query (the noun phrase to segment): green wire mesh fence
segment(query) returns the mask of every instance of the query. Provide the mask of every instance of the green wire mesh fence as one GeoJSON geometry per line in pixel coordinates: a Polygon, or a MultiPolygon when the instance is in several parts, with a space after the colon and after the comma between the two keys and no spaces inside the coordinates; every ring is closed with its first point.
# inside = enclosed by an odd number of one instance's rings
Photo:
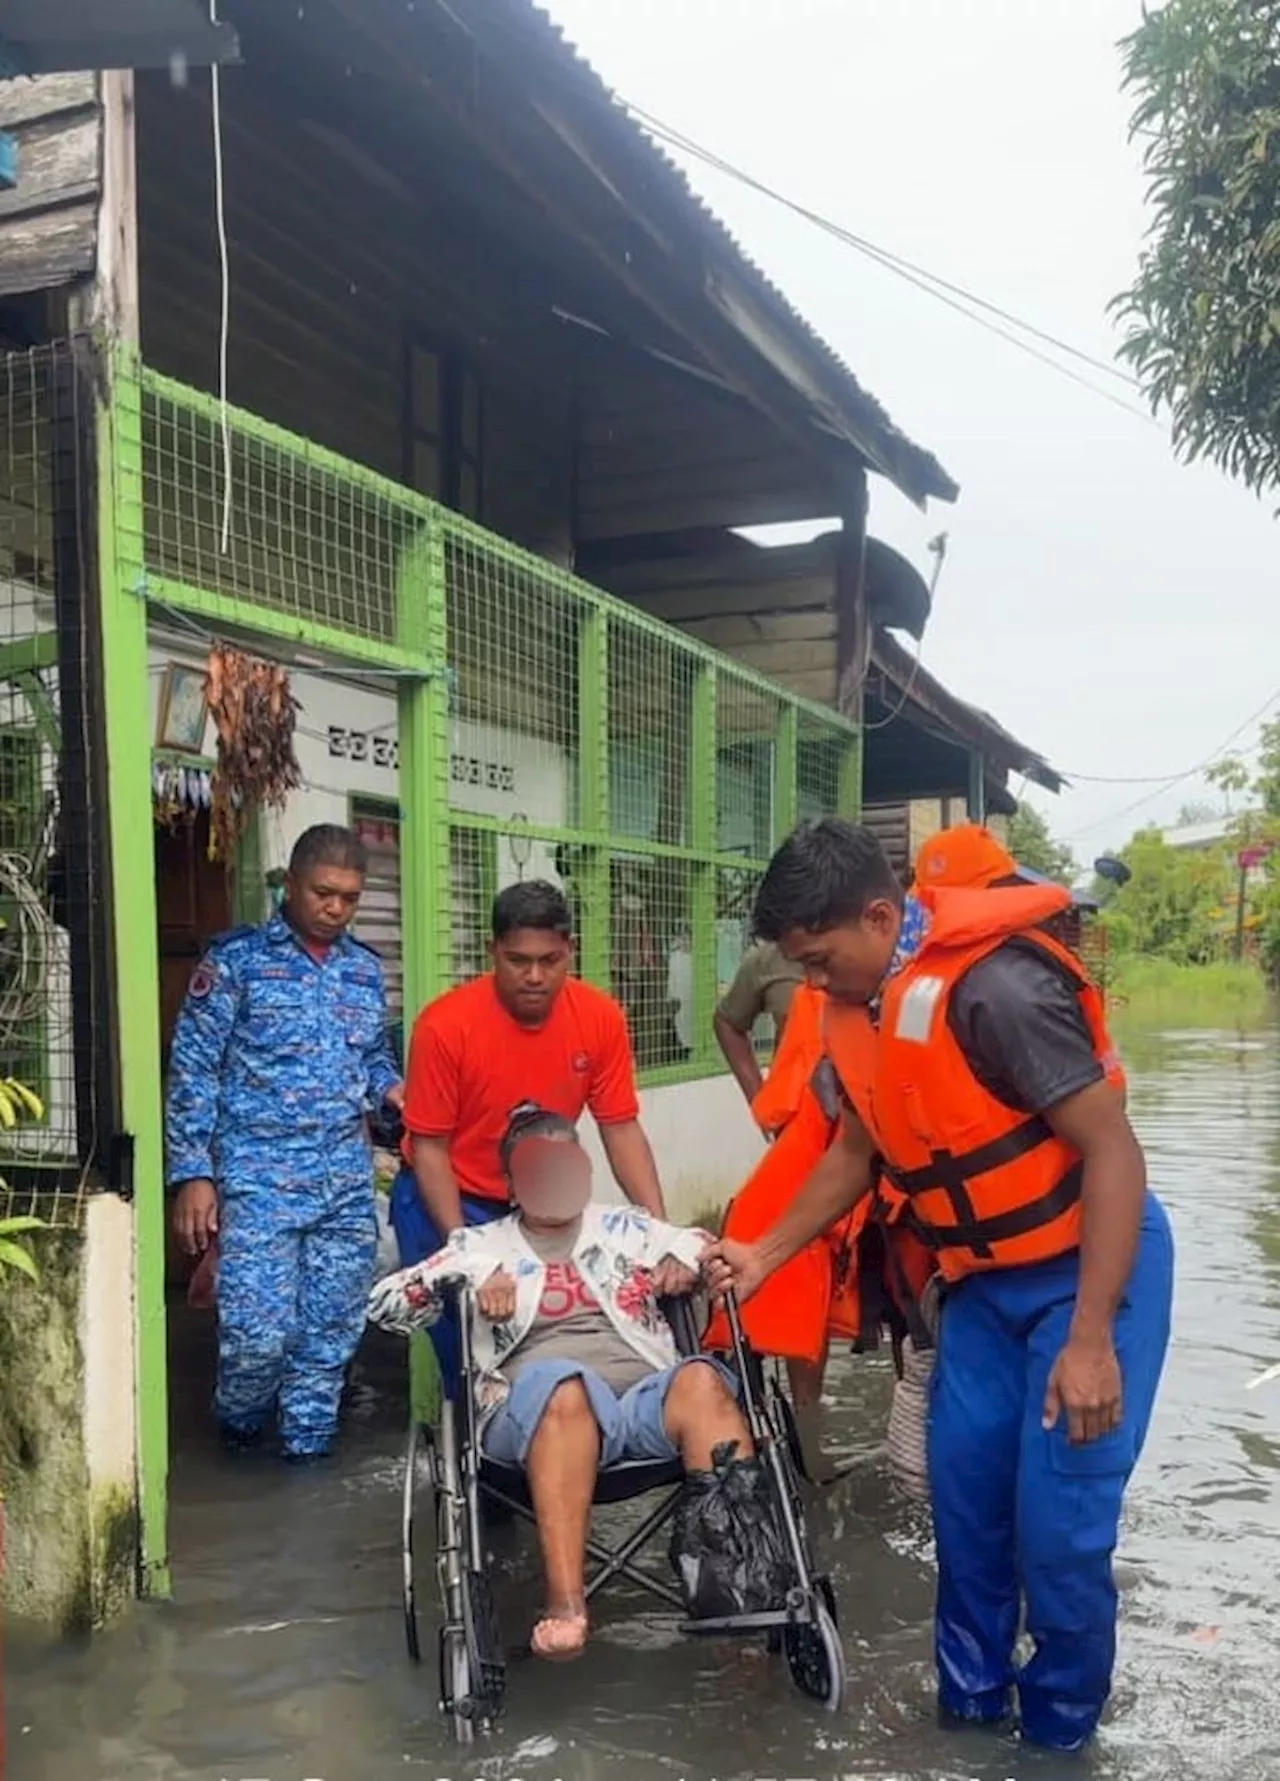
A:
{"type": "Polygon", "coordinates": [[[438,990],[484,969],[491,899],[509,883],[541,877],[562,885],[575,916],[583,974],[613,991],[628,1012],[638,1062],[650,1081],[704,1074],[719,1067],[712,1027],[713,1008],[749,941],[752,892],[774,846],[799,816],[857,808],[857,733],[850,725],[468,520],[260,420],[143,371],[137,410],[141,471],[133,487],[124,478],[120,525],[157,618],[175,609],[213,634],[262,639],[271,655],[326,674],[319,728],[341,731],[351,812],[374,850],[366,933],[386,953],[393,993],[402,981],[398,914],[416,890],[404,873],[409,823],[427,821],[434,883],[429,979],[438,990]],[[398,797],[357,773],[350,737],[393,736],[406,687],[444,676],[448,707],[426,748],[398,748],[398,797]]]}
{"type": "Polygon", "coordinates": [[[92,546],[92,515],[78,414],[72,341],[0,355],[0,1217],[35,1214],[51,1224],[71,1227],[80,1221],[96,1143],[111,1122],[109,1109],[98,1104],[102,1072],[95,1067],[93,1040],[108,988],[90,934],[101,897],[95,875],[96,791],[84,764],[91,740],[81,629],[72,620],[92,546]]]}

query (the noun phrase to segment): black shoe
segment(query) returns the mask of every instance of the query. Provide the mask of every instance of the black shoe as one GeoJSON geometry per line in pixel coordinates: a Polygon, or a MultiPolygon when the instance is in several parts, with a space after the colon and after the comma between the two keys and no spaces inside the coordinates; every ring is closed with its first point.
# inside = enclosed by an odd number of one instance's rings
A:
{"type": "Polygon", "coordinates": [[[219,1438],[222,1449],[228,1453],[241,1453],[251,1451],[262,1445],[264,1430],[261,1426],[246,1428],[223,1422],[219,1426],[219,1438]]]}
{"type": "Polygon", "coordinates": [[[301,1468],[322,1464],[331,1458],[332,1450],[327,1448],[311,1450],[283,1449],[281,1455],[284,1462],[288,1465],[301,1468]]]}

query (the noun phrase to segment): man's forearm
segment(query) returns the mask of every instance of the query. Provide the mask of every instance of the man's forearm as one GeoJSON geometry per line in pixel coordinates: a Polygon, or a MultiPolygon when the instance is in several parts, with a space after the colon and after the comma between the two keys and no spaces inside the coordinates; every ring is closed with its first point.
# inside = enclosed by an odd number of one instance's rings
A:
{"type": "Polygon", "coordinates": [[[748,1102],[752,1102],[763,1084],[763,1076],[750,1038],[735,1027],[722,1015],[717,1014],[714,1022],[716,1037],[729,1068],[748,1102]]]}
{"type": "Polygon", "coordinates": [[[445,1235],[464,1226],[460,1193],[448,1156],[447,1145],[438,1140],[415,1137],[413,1141],[414,1172],[420,1197],[428,1214],[440,1232],[445,1235]]]}
{"type": "Polygon", "coordinates": [[[783,1216],[756,1242],[755,1249],[769,1274],[777,1270],[856,1205],[872,1187],[872,1174],[866,1158],[851,1152],[838,1137],[812,1172],[783,1216]]]}
{"type": "Polygon", "coordinates": [[[1080,1274],[1070,1334],[1082,1342],[1111,1338],[1115,1316],[1131,1275],[1140,1236],[1146,1193],[1145,1164],[1139,1144],[1126,1123],[1107,1135],[1107,1141],[1086,1155],[1083,1167],[1080,1274]]]}
{"type": "Polygon", "coordinates": [[[663,1198],[651,1147],[640,1123],[636,1121],[601,1127],[601,1138],[615,1179],[628,1200],[659,1218],[666,1217],[663,1198]]]}

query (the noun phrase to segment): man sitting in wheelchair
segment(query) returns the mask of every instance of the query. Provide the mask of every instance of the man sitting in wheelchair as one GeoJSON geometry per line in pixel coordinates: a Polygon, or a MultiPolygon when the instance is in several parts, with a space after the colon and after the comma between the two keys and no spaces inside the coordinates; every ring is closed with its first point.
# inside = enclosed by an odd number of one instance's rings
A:
{"type": "Polygon", "coordinates": [[[678,1455],[687,1473],[735,1470],[735,1495],[758,1503],[763,1517],[769,1516],[768,1483],[756,1459],[735,1376],[709,1355],[682,1359],[658,1299],[691,1291],[708,1233],[672,1226],[632,1206],[612,1208],[591,1203],[592,1168],[571,1121],[530,1103],[515,1109],[502,1143],[502,1158],[513,1204],[511,1215],[485,1225],[456,1230],[437,1254],[378,1283],[370,1299],[369,1320],[402,1333],[429,1326],[441,1312],[441,1287],[447,1280],[465,1280],[475,1291],[479,1316],[473,1338],[481,1451],[496,1462],[524,1467],[536,1520],[545,1575],[545,1610],[533,1629],[532,1650],[546,1659],[579,1656],[589,1633],[584,1578],[590,1518],[598,1471],[624,1461],[673,1461],[678,1455]]]}

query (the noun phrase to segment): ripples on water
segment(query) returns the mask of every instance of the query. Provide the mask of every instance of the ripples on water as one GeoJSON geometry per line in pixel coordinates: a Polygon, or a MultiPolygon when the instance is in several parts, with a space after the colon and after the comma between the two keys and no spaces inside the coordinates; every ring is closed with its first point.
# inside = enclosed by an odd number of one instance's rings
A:
{"type": "MultiPolygon", "coordinates": [[[[283,1474],[267,1463],[229,1470],[207,1448],[207,1353],[179,1364],[174,1387],[181,1409],[172,1535],[179,1590],[175,1604],[142,1612],[82,1650],[13,1658],[9,1683],[11,1781],[209,1781],[230,1776],[281,1781],[388,1781],[395,1776],[551,1781],[861,1777],[897,1781],[1276,1781],[1280,1774],[1280,1631],[1274,1618],[1280,1529],[1280,1379],[1250,1392],[1248,1382],[1280,1358],[1280,1043],[1191,1033],[1130,1046],[1132,1111],[1178,1233],[1179,1273],[1174,1346],[1149,1445],[1131,1495],[1119,1569],[1124,1605],[1122,1661],[1112,1722],[1085,1763],[1067,1763],[981,1734],[960,1738],[932,1724],[931,1557],[927,1514],[891,1486],[880,1450],[890,1387],[885,1364],[845,1359],[833,1374],[833,1436],[854,1468],[814,1512],[814,1534],[834,1565],[851,1676],[850,1705],[837,1722],[809,1711],[758,1647],[683,1642],[647,1601],[623,1592],[605,1598],[592,1652],[580,1665],[551,1669],[513,1662],[508,1717],[496,1739],[459,1754],[441,1732],[431,1667],[415,1673],[404,1660],[397,1603],[397,1403],[384,1386],[386,1356],[371,1355],[343,1470],[332,1476],[283,1474]]],[[[500,1592],[509,1638],[525,1633],[537,1596],[527,1536],[502,1533],[500,1592]]]]}

